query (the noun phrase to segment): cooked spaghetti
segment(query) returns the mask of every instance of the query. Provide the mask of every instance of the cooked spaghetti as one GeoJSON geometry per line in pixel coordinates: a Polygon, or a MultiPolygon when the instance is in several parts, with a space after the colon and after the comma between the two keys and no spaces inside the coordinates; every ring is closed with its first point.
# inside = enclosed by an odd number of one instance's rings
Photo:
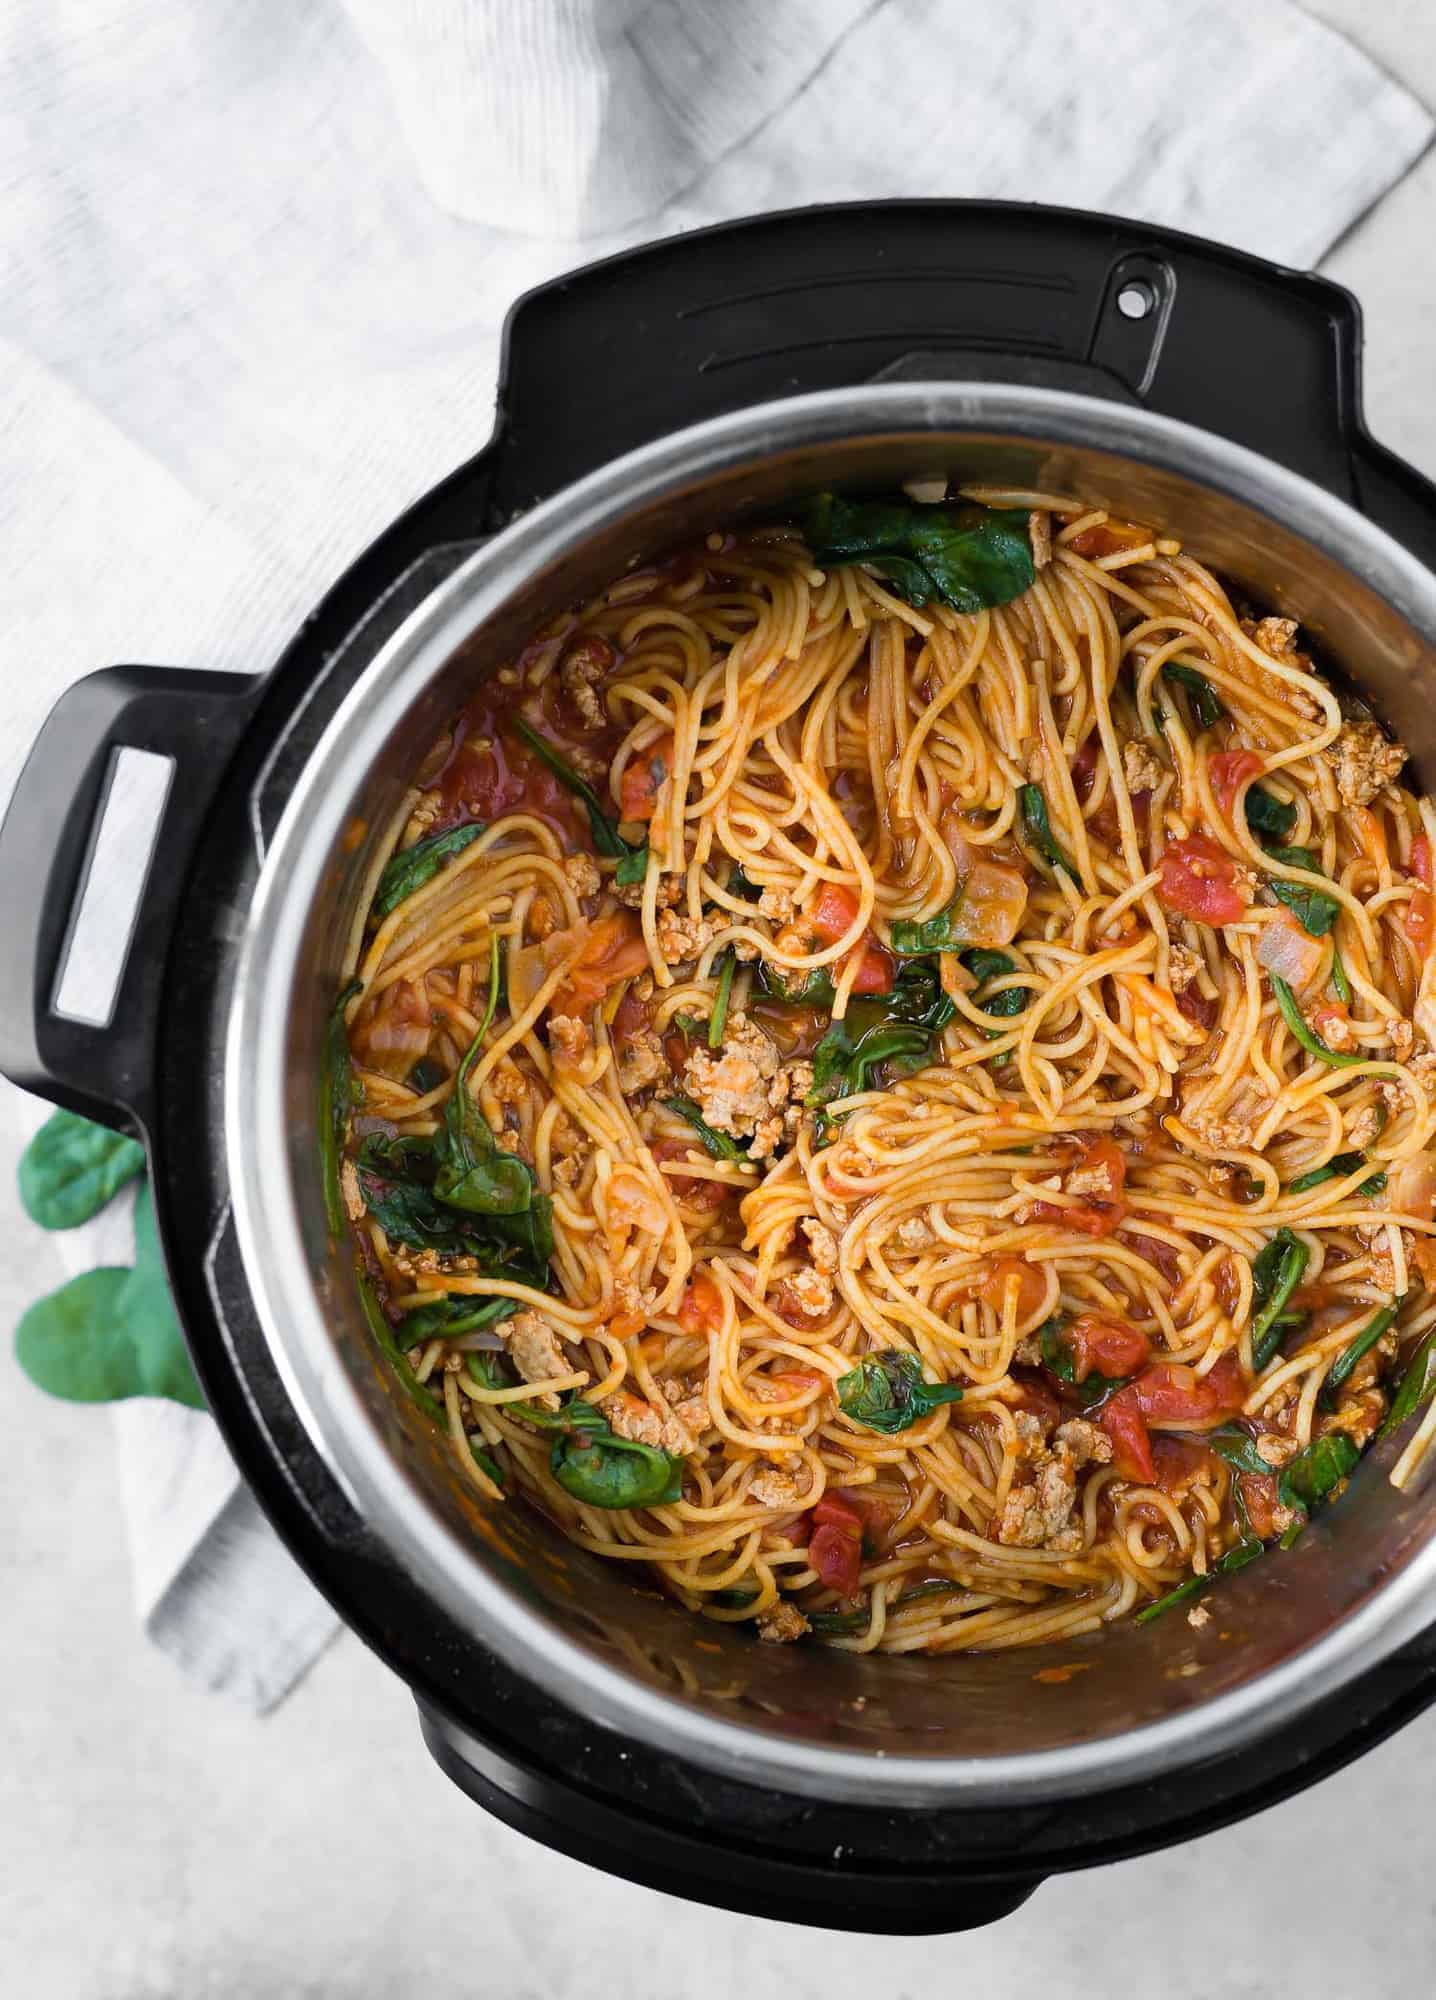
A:
{"type": "Polygon", "coordinates": [[[683,1605],[778,1641],[813,1636],[852,1650],[943,1651],[1048,1642],[1197,1598],[1214,1576],[1287,1544],[1346,1480],[1372,1437],[1424,1412],[1392,1474],[1404,1482],[1436,1428],[1436,976],[1432,806],[1397,784],[1405,753],[1318,671],[1290,619],[1247,615],[1175,540],[1049,494],[975,491],[960,505],[818,503],[805,525],[721,535],[621,579],[487,680],[421,769],[378,854],[355,941],[335,1094],[336,1183],[402,1369],[447,1425],[459,1466],[489,1502],[523,1494],[594,1555],[646,1565],[683,1605]]]}

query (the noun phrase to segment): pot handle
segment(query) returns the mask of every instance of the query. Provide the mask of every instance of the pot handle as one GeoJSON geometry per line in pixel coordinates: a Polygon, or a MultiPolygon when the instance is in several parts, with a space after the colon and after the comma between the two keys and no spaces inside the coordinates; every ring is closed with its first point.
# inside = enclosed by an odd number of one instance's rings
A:
{"type": "Polygon", "coordinates": [[[901,200],[775,213],[682,235],[600,262],[536,289],[516,303],[507,325],[489,516],[495,525],[615,456],[685,425],[765,400],[881,379],[990,378],[1029,382],[1130,401],[1232,439],[1288,466],[1359,506],[1415,548],[1436,538],[1436,490],[1373,445],[1361,422],[1358,302],[1338,284],[1193,237],[1124,219],[1017,203],[901,200]]]}
{"type": "Polygon", "coordinates": [[[253,677],[195,670],[123,665],[100,670],[75,683],[56,701],[20,773],[0,833],[0,1071],[22,1088],[105,1125],[144,1130],[151,1120],[155,1046],[171,929],[192,848],[215,788],[253,708],[260,682],[253,677]]]}

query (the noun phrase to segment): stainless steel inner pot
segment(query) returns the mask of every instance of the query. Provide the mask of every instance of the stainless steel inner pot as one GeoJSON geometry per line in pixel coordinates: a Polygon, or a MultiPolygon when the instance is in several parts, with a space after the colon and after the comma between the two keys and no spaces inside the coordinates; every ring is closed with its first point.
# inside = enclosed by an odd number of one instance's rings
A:
{"type": "Polygon", "coordinates": [[[487,1508],[450,1465],[446,1441],[399,1387],[366,1323],[348,1244],[332,1242],[326,1225],[317,1130],[321,1048],[371,843],[440,725],[544,617],[695,531],[765,514],[818,487],[881,490],[919,474],[1058,490],[1166,525],[1191,551],[1268,609],[1295,615],[1408,744],[1427,784],[1436,776],[1436,578],[1362,516],[1302,478],[1217,437],[1127,406],[1048,390],[956,383],[854,388],[763,405],[674,434],[602,469],[518,520],[457,570],[398,631],[354,688],[302,772],[268,853],[247,926],[230,1015],[225,1085],[228,1168],[243,1259],[274,1359],[314,1444],[375,1534],[468,1633],[558,1698],[599,1722],[714,1771],[814,1797],[883,1806],[1053,1798],[1133,1780],[1227,1751],[1367,1668],[1436,1617],[1436,1484],[1402,1497],[1386,1481],[1390,1447],[1372,1453],[1347,1494],[1293,1549],[1221,1582],[1200,1633],[1177,1614],[1142,1630],[1123,1625],[1052,1647],[932,1659],[870,1657],[756,1643],[747,1631],[692,1618],[664,1598],[638,1568],[589,1559],[522,1502],[487,1508]]]}

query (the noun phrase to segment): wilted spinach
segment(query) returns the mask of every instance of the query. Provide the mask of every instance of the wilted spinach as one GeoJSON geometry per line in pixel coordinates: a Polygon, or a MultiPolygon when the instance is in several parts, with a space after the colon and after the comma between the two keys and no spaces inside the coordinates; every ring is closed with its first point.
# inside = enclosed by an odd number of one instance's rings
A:
{"type": "Polygon", "coordinates": [[[418,841],[392,857],[383,870],[371,906],[371,919],[380,920],[436,875],[446,860],[463,851],[485,830],[482,822],[471,822],[418,841]]]}
{"type": "Polygon", "coordinates": [[[1026,510],[994,510],[974,505],[934,506],[902,501],[851,502],[825,492],[810,503],[803,529],[816,562],[828,568],[863,562],[873,565],[908,603],[920,608],[934,599],[967,614],[1009,602],[1033,585],[1035,571],[1026,510]]]}
{"type": "Polygon", "coordinates": [[[649,849],[646,842],[636,848],[625,841],[595,792],[552,743],[522,717],[514,717],[511,726],[524,743],[585,807],[595,847],[599,854],[616,861],[615,881],[624,884],[641,881],[646,873],[649,849]]]}
{"type": "Polygon", "coordinates": [[[905,1430],[941,1406],[962,1401],[963,1390],[957,1385],[927,1383],[923,1378],[921,1361],[911,1352],[890,1349],[863,1357],[855,1368],[839,1378],[836,1385],[839,1406],[847,1418],[872,1430],[889,1435],[905,1430]]]}
{"type": "Polygon", "coordinates": [[[51,1231],[72,1229],[91,1219],[122,1187],[145,1169],[144,1148],[137,1140],[63,1110],[55,1112],[28,1144],[19,1164],[19,1191],[25,1211],[41,1227],[51,1231]]]}

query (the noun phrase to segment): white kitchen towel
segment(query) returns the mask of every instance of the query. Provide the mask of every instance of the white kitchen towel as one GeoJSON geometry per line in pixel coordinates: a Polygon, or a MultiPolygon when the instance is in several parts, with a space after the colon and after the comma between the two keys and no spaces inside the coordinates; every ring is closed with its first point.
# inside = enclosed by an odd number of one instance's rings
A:
{"type": "MultiPolygon", "coordinates": [[[[247,0],[9,0],[0,11],[0,537],[6,608],[0,627],[0,799],[54,695],[83,671],[119,657],[259,672],[332,577],[391,516],[479,445],[490,427],[500,325],[515,294],[557,271],[644,238],[762,208],[870,196],[967,195],[1047,200],[1179,225],[1297,265],[1311,265],[1430,143],[1429,114],[1351,46],[1283,0],[835,0],[324,0],[264,8],[247,0]]],[[[330,1614],[267,1532],[207,1417],[135,1403],[112,1413],[140,1610],[153,1637],[201,1680],[262,1708],[277,1698],[333,1629],[330,1614]]],[[[104,1247],[124,1214],[57,1242],[68,1270],[130,1253],[104,1247]]],[[[12,1154],[40,1111],[9,1092],[0,1107],[12,1154]]],[[[43,1285],[38,1238],[23,1251],[43,1285]]]]}

